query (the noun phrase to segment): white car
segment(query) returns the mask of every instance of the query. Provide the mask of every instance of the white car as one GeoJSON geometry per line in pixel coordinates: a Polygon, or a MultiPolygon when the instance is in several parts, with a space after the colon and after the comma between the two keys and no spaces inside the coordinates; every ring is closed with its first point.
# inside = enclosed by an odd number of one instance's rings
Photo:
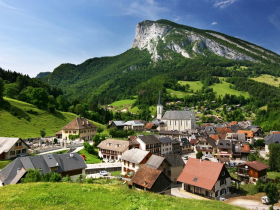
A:
{"type": "Polygon", "coordinates": [[[260,199],[262,199],[262,203],[265,204],[269,204],[269,200],[267,196],[264,196],[260,199]]]}
{"type": "Polygon", "coordinates": [[[100,171],[100,173],[99,174],[104,176],[108,176],[108,172],[106,171],[100,171]]]}

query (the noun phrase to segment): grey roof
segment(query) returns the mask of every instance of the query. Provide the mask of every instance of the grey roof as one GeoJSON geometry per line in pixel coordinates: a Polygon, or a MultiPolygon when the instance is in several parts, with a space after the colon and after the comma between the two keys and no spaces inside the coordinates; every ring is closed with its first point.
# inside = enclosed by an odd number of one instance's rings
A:
{"type": "Polygon", "coordinates": [[[243,143],[244,143],[246,142],[246,138],[245,133],[227,133],[226,135],[226,139],[229,139],[243,143]]]}
{"type": "Polygon", "coordinates": [[[266,141],[265,142],[266,145],[270,145],[272,143],[280,143],[280,134],[274,134],[265,138],[266,141]]]}
{"type": "Polygon", "coordinates": [[[112,121],[112,123],[115,122],[113,123],[117,126],[124,126],[124,122],[123,121],[112,121]]]}
{"type": "Polygon", "coordinates": [[[140,150],[140,149],[135,148],[130,150],[129,150],[125,152],[124,153],[121,158],[123,160],[125,160],[133,163],[140,164],[145,157],[149,154],[149,151],[140,150]]]}
{"type": "Polygon", "coordinates": [[[152,155],[149,159],[145,165],[152,168],[158,169],[164,160],[166,158],[155,155],[152,155]]]}
{"type": "Polygon", "coordinates": [[[216,133],[215,128],[214,126],[206,126],[204,130],[208,133],[206,134],[215,134],[216,133]]]}
{"type": "Polygon", "coordinates": [[[165,160],[173,167],[181,166],[185,166],[185,164],[181,156],[177,154],[170,154],[172,155],[167,155],[165,156],[165,160]]]}
{"type": "Polygon", "coordinates": [[[161,143],[171,143],[174,141],[172,139],[166,136],[159,136],[158,139],[161,143]]]}
{"type": "Polygon", "coordinates": [[[190,141],[186,138],[181,138],[181,144],[179,145],[184,146],[191,145],[190,141]]]}
{"type": "Polygon", "coordinates": [[[124,125],[128,125],[139,126],[144,126],[144,124],[139,121],[128,121],[124,123],[124,125]]]}
{"type": "Polygon", "coordinates": [[[80,155],[76,153],[72,153],[74,157],[70,157],[69,153],[64,154],[53,154],[50,156],[54,159],[49,159],[48,155],[29,156],[25,157],[21,157],[17,158],[0,171],[0,179],[5,185],[10,184],[16,184],[24,175],[28,169],[39,169],[43,174],[47,173],[51,171],[50,167],[58,167],[54,172],[60,173],[61,172],[65,172],[79,169],[83,169],[87,167],[84,160],[80,155]]]}
{"type": "Polygon", "coordinates": [[[159,141],[159,140],[156,136],[152,135],[147,135],[149,136],[138,136],[138,138],[144,142],[146,144],[150,144],[161,143],[161,141],[159,141]]]}
{"type": "Polygon", "coordinates": [[[217,141],[217,148],[232,149],[232,144],[231,140],[223,140],[221,139],[217,141]]]}
{"type": "Polygon", "coordinates": [[[163,120],[182,120],[195,119],[195,115],[194,111],[166,111],[162,119],[163,120]]]}
{"type": "Polygon", "coordinates": [[[236,133],[238,130],[243,130],[238,124],[237,125],[233,125],[230,127],[232,131],[236,133]]]}
{"type": "Polygon", "coordinates": [[[210,137],[207,137],[206,140],[207,144],[208,143],[213,147],[217,147],[216,142],[216,140],[210,137]]]}

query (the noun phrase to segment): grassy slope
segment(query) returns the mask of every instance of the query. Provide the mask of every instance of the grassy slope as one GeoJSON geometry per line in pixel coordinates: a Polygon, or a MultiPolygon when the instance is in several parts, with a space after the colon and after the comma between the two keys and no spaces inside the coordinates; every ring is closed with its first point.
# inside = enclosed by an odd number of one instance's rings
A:
{"type": "Polygon", "coordinates": [[[278,77],[273,76],[265,74],[262,75],[258,77],[254,78],[251,79],[259,82],[265,83],[269,85],[276,86],[274,87],[279,87],[280,83],[280,78],[278,77]],[[276,80],[276,81],[274,80],[275,78],[276,80]]]}
{"type": "MultiPolygon", "coordinates": [[[[86,161],[84,161],[88,164],[100,163],[102,161],[95,156],[96,155],[89,154],[85,149],[81,149],[83,150],[78,151],[78,154],[84,154],[86,158],[86,161]]],[[[97,151],[98,153],[98,148],[97,151]]]]}
{"type": "Polygon", "coordinates": [[[179,81],[177,82],[181,85],[185,85],[188,84],[190,85],[190,89],[194,91],[195,92],[201,89],[202,89],[203,84],[199,81],[179,81]]]}
{"type": "MultiPolygon", "coordinates": [[[[0,109],[0,123],[1,121],[0,130],[0,136],[9,137],[18,137],[23,138],[36,137],[40,137],[40,130],[46,129],[46,136],[51,136],[58,132],[61,128],[74,119],[77,115],[71,113],[63,112],[56,112],[53,114],[48,113],[47,111],[41,110],[37,108],[33,105],[23,102],[7,98],[4,99],[9,102],[12,107],[16,110],[17,116],[12,115],[11,113],[3,109],[0,109]],[[37,114],[33,114],[26,112],[31,110],[37,114]]],[[[100,126],[100,124],[94,122],[95,125],[100,126]]]]}
{"type": "Polygon", "coordinates": [[[166,196],[134,190],[127,189],[127,186],[119,184],[114,186],[110,185],[90,184],[57,183],[36,183],[32,184],[22,184],[5,186],[0,189],[0,209],[22,209],[26,210],[31,209],[49,209],[91,209],[197,209],[201,210],[218,209],[225,209],[229,210],[234,209],[244,209],[239,207],[230,205],[217,201],[211,201],[187,199],[166,196]]]}

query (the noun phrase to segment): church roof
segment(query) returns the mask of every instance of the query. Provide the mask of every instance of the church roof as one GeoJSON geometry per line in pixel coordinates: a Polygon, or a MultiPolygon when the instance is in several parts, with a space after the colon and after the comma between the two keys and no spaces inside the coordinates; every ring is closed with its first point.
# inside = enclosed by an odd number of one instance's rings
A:
{"type": "Polygon", "coordinates": [[[192,111],[166,111],[162,119],[163,120],[184,120],[188,119],[195,118],[195,113],[192,111]]]}

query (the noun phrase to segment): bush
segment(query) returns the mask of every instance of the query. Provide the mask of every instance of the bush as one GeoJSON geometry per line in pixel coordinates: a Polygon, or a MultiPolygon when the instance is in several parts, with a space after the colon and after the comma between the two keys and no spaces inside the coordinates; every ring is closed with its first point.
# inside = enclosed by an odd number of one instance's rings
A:
{"type": "Polygon", "coordinates": [[[69,175],[67,174],[66,176],[62,178],[62,182],[73,182],[73,181],[69,175]]]}

